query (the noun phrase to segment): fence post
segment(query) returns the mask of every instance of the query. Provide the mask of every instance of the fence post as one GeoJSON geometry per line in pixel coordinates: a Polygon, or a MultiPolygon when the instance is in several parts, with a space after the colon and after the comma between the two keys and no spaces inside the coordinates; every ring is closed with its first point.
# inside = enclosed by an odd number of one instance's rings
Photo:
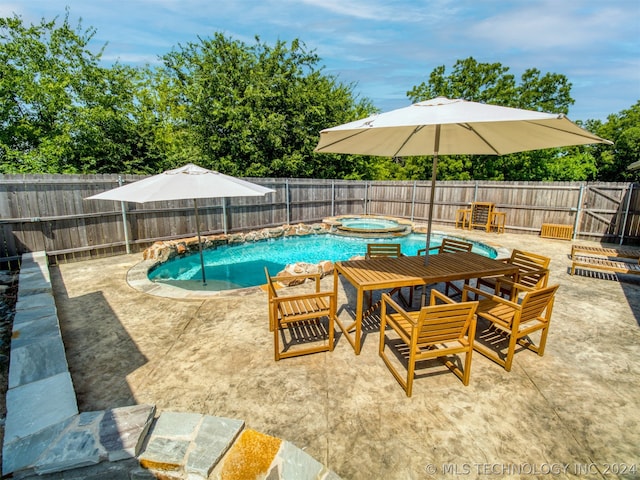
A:
{"type": "Polygon", "coordinates": [[[368,209],[367,210],[368,196],[368,183],[369,182],[365,181],[364,186],[364,215],[367,215],[368,209]]]}
{"type": "Polygon", "coordinates": [[[335,216],[335,180],[331,180],[331,217],[335,216]]]}
{"type": "MultiPolygon", "coordinates": [[[[129,254],[131,253],[130,249],[128,229],[127,217],[126,213],[125,202],[121,200],[121,208],[123,225],[124,231],[125,241],[126,253],[129,254]]],[[[118,177],[118,184],[120,188],[123,184],[122,176],[120,174],[118,177]]]]}
{"type": "Polygon", "coordinates": [[[473,202],[476,202],[477,200],[478,190],[479,186],[478,185],[478,181],[475,181],[474,186],[474,191],[473,202]]]}
{"type": "Polygon", "coordinates": [[[289,179],[285,179],[285,192],[286,206],[286,210],[287,216],[286,214],[287,221],[287,225],[291,224],[290,223],[290,200],[289,183],[289,179]]]}
{"type": "Polygon", "coordinates": [[[580,224],[580,219],[582,212],[582,205],[583,201],[584,189],[585,185],[581,183],[580,187],[579,194],[576,211],[576,216],[574,221],[574,225],[573,234],[572,240],[575,240],[577,237],[580,224]]]}
{"type": "Polygon", "coordinates": [[[623,245],[624,238],[628,219],[629,213],[630,204],[634,186],[634,183],[630,183],[627,192],[627,199],[624,214],[624,218],[622,224],[622,229],[619,244],[623,245]]]}
{"type": "Polygon", "coordinates": [[[415,179],[413,182],[412,196],[411,211],[411,213],[410,218],[412,222],[414,221],[415,203],[417,185],[417,181],[415,179]]]}

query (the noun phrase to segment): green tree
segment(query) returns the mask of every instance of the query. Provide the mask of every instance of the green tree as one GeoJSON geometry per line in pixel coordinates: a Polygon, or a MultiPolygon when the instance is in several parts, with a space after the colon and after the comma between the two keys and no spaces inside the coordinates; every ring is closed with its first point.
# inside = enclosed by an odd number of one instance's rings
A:
{"type": "Polygon", "coordinates": [[[96,30],[92,28],[84,30],[79,22],[76,29],[69,24],[68,11],[62,22],[41,20],[37,25],[25,26],[19,16],[0,18],[0,172],[57,173],[94,172],[145,172],[150,170],[148,146],[140,136],[135,115],[137,70],[117,64],[110,68],[103,68],[99,64],[103,48],[94,54],[89,47],[96,30]]]}
{"type": "MultiPolygon", "coordinates": [[[[455,62],[450,75],[446,71],[445,66],[438,66],[431,72],[428,82],[424,82],[407,92],[407,96],[414,102],[440,96],[444,96],[517,108],[522,108],[553,113],[567,113],[570,105],[575,102],[570,95],[571,85],[564,75],[549,73],[542,75],[540,71],[534,68],[526,70],[522,75],[518,84],[513,75],[509,73],[509,68],[497,63],[479,63],[473,57],[455,62]]],[[[486,179],[491,180],[535,180],[552,179],[558,171],[559,159],[568,159],[566,152],[556,149],[531,152],[526,152],[499,157],[487,156],[442,156],[439,161],[438,178],[448,180],[486,179]]],[[[420,165],[424,166],[421,175],[423,179],[431,176],[430,159],[418,160],[412,162],[413,168],[408,174],[412,177],[419,175],[420,165]]],[[[583,177],[589,168],[576,169],[576,175],[583,177]]],[[[579,156],[574,158],[592,164],[592,159],[579,156]]]]}
{"type": "Polygon", "coordinates": [[[343,178],[349,176],[367,175],[364,160],[334,155],[313,155],[320,129],[370,114],[373,108],[368,100],[355,101],[352,86],[340,83],[336,78],[324,75],[317,66],[320,58],[313,52],[309,52],[299,40],[292,41],[290,45],[280,41],[271,47],[257,39],[253,46],[217,33],[212,37],[182,46],[164,56],[165,73],[172,79],[174,89],[179,90],[183,96],[178,100],[184,105],[184,123],[192,132],[197,149],[202,153],[205,165],[231,175],[248,176],[343,178]]]}
{"type": "Polygon", "coordinates": [[[640,160],[640,100],[629,108],[618,113],[609,115],[605,124],[597,120],[587,121],[587,127],[598,135],[614,142],[614,146],[600,145],[594,145],[593,150],[598,171],[597,179],[603,181],[640,181],[640,170],[628,171],[627,167],[631,164],[640,160]]]}

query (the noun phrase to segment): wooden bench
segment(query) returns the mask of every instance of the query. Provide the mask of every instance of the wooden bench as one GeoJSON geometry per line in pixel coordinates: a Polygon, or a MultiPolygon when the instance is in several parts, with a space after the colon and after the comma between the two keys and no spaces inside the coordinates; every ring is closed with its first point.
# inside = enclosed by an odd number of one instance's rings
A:
{"type": "Polygon", "coordinates": [[[555,224],[544,223],[541,227],[540,236],[543,238],[549,238],[567,240],[571,240],[573,236],[573,225],[555,224]]]}

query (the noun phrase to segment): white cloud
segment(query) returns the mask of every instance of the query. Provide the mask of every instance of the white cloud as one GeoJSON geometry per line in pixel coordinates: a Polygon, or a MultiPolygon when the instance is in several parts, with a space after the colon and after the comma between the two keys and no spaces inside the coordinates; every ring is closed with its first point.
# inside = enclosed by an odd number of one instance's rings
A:
{"type": "Polygon", "coordinates": [[[617,35],[621,25],[625,25],[629,21],[628,12],[621,8],[605,4],[596,10],[580,8],[585,2],[553,2],[540,2],[534,5],[529,2],[524,8],[516,8],[480,21],[469,27],[469,36],[480,41],[486,40],[497,48],[514,48],[532,51],[555,48],[584,49],[585,45],[593,45],[617,35]]]}

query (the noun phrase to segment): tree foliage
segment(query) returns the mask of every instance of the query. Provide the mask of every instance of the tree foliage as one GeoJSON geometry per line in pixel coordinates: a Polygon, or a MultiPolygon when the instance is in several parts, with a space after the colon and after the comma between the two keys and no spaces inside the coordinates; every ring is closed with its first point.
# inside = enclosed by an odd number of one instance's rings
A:
{"type": "Polygon", "coordinates": [[[143,170],[148,153],[143,142],[136,136],[137,124],[132,114],[137,71],[117,64],[108,69],[98,65],[102,52],[92,53],[88,47],[95,33],[94,29],[71,28],[67,15],[59,26],[55,20],[25,27],[19,17],[0,18],[0,172],[41,172],[56,173],[134,171],[143,170]]]}
{"type": "Polygon", "coordinates": [[[195,144],[202,154],[206,166],[235,175],[274,177],[342,177],[353,172],[353,167],[337,157],[321,157],[312,154],[320,129],[354,119],[357,115],[370,112],[373,107],[366,101],[355,103],[351,85],[342,84],[332,77],[324,75],[318,67],[319,59],[315,53],[307,51],[303,43],[296,39],[289,45],[280,41],[271,47],[257,39],[252,46],[217,33],[211,38],[188,44],[164,56],[165,71],[173,83],[175,89],[182,93],[185,126],[193,132],[195,144]]]}
{"type": "Polygon", "coordinates": [[[598,172],[598,180],[607,181],[640,181],[640,169],[630,171],[626,168],[634,162],[640,161],[640,100],[628,109],[616,114],[608,115],[607,122],[593,121],[587,122],[588,128],[601,136],[614,142],[613,147],[600,145],[594,146],[594,155],[598,172]]]}
{"type": "MultiPolygon", "coordinates": [[[[162,56],[160,66],[127,67],[116,63],[106,68],[101,61],[105,47],[93,48],[95,29],[69,25],[69,11],[63,18],[26,26],[18,16],[0,18],[0,173],[155,173],[191,162],[232,175],[241,176],[364,179],[423,179],[431,177],[431,157],[391,158],[313,153],[321,129],[365,117],[377,110],[369,99],[357,97],[354,86],[324,73],[318,55],[298,39],[269,45],[256,38],[252,45],[218,34],[179,46],[162,56]]],[[[615,142],[615,146],[597,145],[527,152],[499,157],[457,156],[441,157],[438,179],[544,180],[639,180],[640,171],[627,171],[628,164],[640,160],[640,102],[602,122],[588,119],[586,129],[615,142]]],[[[567,113],[573,102],[570,83],[564,75],[529,68],[518,79],[499,63],[480,63],[471,57],[456,62],[449,73],[444,65],[434,68],[426,81],[406,92],[412,102],[443,96],[556,113],[567,113]]]]}

